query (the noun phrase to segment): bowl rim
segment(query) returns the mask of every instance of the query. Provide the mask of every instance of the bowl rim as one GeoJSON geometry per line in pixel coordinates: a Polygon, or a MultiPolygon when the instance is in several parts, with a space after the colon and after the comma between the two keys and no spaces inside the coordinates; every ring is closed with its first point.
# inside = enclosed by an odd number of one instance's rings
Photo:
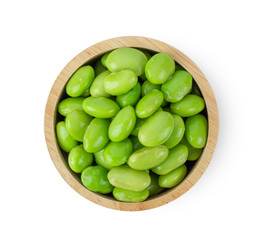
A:
{"type": "Polygon", "coordinates": [[[134,211],[145,210],[158,207],[168,203],[178,198],[186,192],[196,183],[206,170],[211,160],[217,143],[219,127],[219,119],[217,105],[214,95],[209,83],[204,75],[195,63],[179,50],[170,45],[155,39],[145,37],[133,36],[120,37],[108,39],[97,43],[89,47],[80,53],[69,62],[62,70],[55,81],[50,91],[46,104],[44,122],[44,130],[47,147],[51,158],[56,168],[63,178],[74,190],[87,199],[95,203],[108,208],[119,210],[134,211]],[[190,73],[202,92],[206,105],[208,117],[208,136],[206,145],[201,156],[183,181],[175,187],[169,190],[143,202],[133,203],[120,202],[112,198],[108,197],[92,192],[85,188],[69,170],[64,161],[56,139],[55,128],[55,119],[57,110],[57,106],[66,83],[71,76],[77,69],[107,52],[122,47],[132,47],[145,49],[156,52],[162,52],[169,55],[190,73]]]}

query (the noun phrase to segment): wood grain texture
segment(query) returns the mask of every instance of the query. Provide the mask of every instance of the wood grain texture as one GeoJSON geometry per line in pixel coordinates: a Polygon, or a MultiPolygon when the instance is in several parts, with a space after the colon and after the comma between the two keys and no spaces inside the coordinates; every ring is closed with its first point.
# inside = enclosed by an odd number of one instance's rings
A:
{"type": "Polygon", "coordinates": [[[163,205],[179,197],[191,188],[195,184],[205,171],[209,164],[213,155],[217,141],[219,124],[217,104],[214,95],[210,86],[204,75],[191,59],[175,48],[167,44],[157,40],[144,37],[129,36],[127,37],[120,37],[106,40],[98,43],[88,48],[79,54],[66,65],[55,81],[50,92],[47,102],[45,112],[44,128],[46,141],[49,153],[55,166],[61,175],[72,188],[84,197],[93,202],[102,206],[119,210],[134,211],[150,209],[163,205]],[[137,203],[126,203],[117,201],[113,198],[94,193],[85,188],[77,177],[71,173],[57,143],[55,130],[57,106],[62,94],[67,81],[74,72],[81,66],[91,61],[101,55],[116,48],[125,47],[131,47],[142,48],[157,52],[163,52],[173,57],[173,59],[181,65],[191,74],[201,90],[206,103],[208,118],[208,138],[207,143],[201,156],[185,179],[177,186],[157,196],[143,202],[137,203]]]}

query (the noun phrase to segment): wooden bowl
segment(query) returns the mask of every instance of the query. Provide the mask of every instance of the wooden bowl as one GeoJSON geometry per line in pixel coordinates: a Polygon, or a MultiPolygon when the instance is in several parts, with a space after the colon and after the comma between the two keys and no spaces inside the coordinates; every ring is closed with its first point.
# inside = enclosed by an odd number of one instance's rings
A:
{"type": "Polygon", "coordinates": [[[186,192],[195,184],[205,171],[213,155],[217,141],[218,133],[218,112],[215,98],[211,88],[205,77],[198,67],[185,55],[175,48],[167,44],[157,40],[144,37],[133,37],[120,37],[106,40],[98,43],[86,49],[79,54],[66,65],[57,78],[53,85],[48,98],[45,113],[45,119],[44,123],[46,143],[52,160],[56,168],[67,183],[76,191],[84,197],[93,202],[102,206],[119,210],[133,211],[151,209],[165,204],[176,199],[186,192]],[[132,47],[146,49],[155,52],[162,52],[168,54],[191,74],[198,85],[206,102],[206,109],[208,117],[208,139],[202,155],[194,164],[185,178],[180,184],[173,188],[165,191],[158,195],[139,203],[130,203],[120,202],[111,197],[95,193],[90,191],[83,186],[78,175],[72,172],[69,167],[67,161],[67,157],[60,149],[56,140],[55,127],[58,118],[57,111],[57,105],[63,94],[65,94],[65,86],[68,80],[77,69],[85,64],[92,63],[102,55],[107,52],[120,47],[132,47]]]}

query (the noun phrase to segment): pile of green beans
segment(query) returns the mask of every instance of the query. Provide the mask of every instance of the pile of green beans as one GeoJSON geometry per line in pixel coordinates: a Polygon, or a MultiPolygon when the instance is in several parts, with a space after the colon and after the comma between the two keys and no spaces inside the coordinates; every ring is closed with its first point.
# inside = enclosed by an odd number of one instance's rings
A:
{"type": "Polygon", "coordinates": [[[205,102],[198,87],[190,74],[174,61],[172,57],[164,53],[151,54],[145,50],[130,48],[119,48],[103,55],[93,66],[88,65],[80,67],[69,79],[66,86],[66,92],[68,96],[59,102],[58,111],[64,120],[56,123],[56,132],[58,143],[61,149],[68,154],[68,164],[72,171],[79,174],[82,184],[89,190],[103,194],[112,194],[116,200],[127,202],[139,202],[156,195],[167,189],[178,185],[187,175],[187,162],[198,160],[206,144],[208,124],[205,112],[205,102]]]}

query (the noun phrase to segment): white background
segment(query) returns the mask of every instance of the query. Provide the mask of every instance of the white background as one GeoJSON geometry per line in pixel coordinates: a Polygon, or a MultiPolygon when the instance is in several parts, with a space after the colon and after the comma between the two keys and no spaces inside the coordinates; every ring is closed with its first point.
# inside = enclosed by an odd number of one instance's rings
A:
{"type": "Polygon", "coordinates": [[[254,0],[190,1],[137,1],[77,1],[40,1],[1,1],[0,6],[0,74],[0,144],[1,148],[0,181],[0,239],[127,239],[265,239],[264,227],[265,223],[265,159],[264,155],[265,143],[265,99],[264,57],[265,53],[265,18],[263,1],[254,0]],[[102,40],[125,35],[145,36],[158,39],[174,46],[189,56],[202,70],[211,84],[217,100],[220,117],[220,131],[218,144],[212,161],[204,175],[195,186],[180,198],[162,207],[156,209],[139,212],[125,212],[107,209],[90,202],[71,189],[61,177],[53,165],[46,148],[43,125],[45,105],[50,90],[54,81],[61,70],[73,57],[86,48],[102,40]]]}

